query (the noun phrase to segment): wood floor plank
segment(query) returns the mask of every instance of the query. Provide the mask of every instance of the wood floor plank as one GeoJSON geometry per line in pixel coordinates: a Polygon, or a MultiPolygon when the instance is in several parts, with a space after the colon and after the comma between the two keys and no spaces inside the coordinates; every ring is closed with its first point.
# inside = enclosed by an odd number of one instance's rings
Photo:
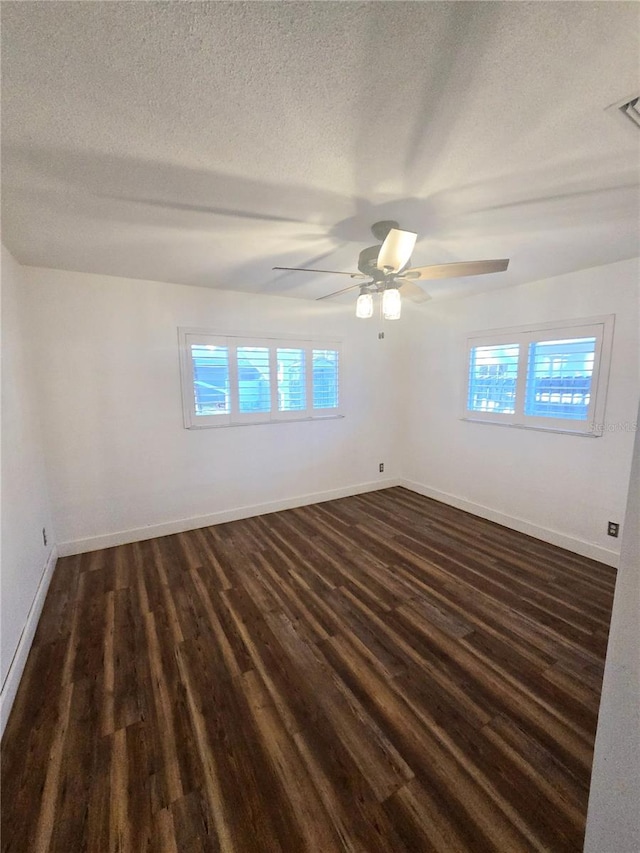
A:
{"type": "Polygon", "coordinates": [[[243,675],[243,687],[261,736],[277,774],[295,813],[298,817],[301,832],[308,849],[317,849],[327,853],[336,853],[343,849],[337,828],[332,824],[316,791],[294,742],[289,736],[263,684],[254,671],[249,671],[243,675]]]}
{"type": "Polygon", "coordinates": [[[153,614],[147,614],[145,618],[145,625],[150,666],[154,708],[154,718],[159,734],[159,738],[163,753],[163,773],[170,803],[183,796],[183,791],[178,754],[178,745],[176,741],[171,700],[169,693],[169,687],[163,670],[156,627],[156,622],[153,614]]]}
{"type": "Polygon", "coordinates": [[[388,684],[372,669],[365,668],[357,650],[343,638],[335,638],[328,644],[338,653],[333,663],[350,681],[351,687],[390,736],[421,783],[440,799],[444,812],[455,815],[455,826],[466,835],[470,850],[508,850],[519,851],[537,849],[527,844],[518,827],[514,827],[481,784],[477,784],[461,764],[448,743],[442,743],[441,729],[433,718],[416,706],[412,708],[400,689],[388,684]]]}
{"type": "Polygon", "coordinates": [[[414,779],[399,790],[385,802],[384,807],[402,837],[406,850],[428,853],[467,853],[470,849],[470,840],[456,830],[454,823],[449,819],[444,810],[442,801],[432,796],[418,780],[414,779]]]}
{"type": "Polygon", "coordinates": [[[613,569],[398,487],[58,560],[2,746],[1,853],[338,853],[578,853],[582,849],[595,731],[615,576],[613,569]]]}

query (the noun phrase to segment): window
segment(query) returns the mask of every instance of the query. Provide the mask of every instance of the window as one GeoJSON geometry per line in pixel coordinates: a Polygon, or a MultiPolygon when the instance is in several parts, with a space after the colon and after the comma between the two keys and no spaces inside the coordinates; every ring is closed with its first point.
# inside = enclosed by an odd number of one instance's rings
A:
{"type": "Polygon", "coordinates": [[[266,346],[237,346],[235,351],[237,374],[238,402],[238,410],[240,414],[256,413],[261,414],[269,413],[271,409],[271,392],[270,349],[266,346]]]}
{"type": "Polygon", "coordinates": [[[601,436],[614,322],[613,316],[477,334],[467,340],[466,399],[464,419],[516,426],[601,436]]]}
{"type": "Polygon", "coordinates": [[[195,411],[198,416],[203,416],[219,414],[229,414],[230,410],[229,370],[228,351],[226,346],[194,345],[192,347],[194,399],[195,411]]]}
{"type": "Polygon", "coordinates": [[[318,410],[330,410],[338,407],[338,352],[334,349],[313,349],[312,353],[313,365],[312,369],[313,381],[313,409],[318,410]]]}
{"type": "Polygon", "coordinates": [[[338,341],[317,341],[275,338],[260,339],[237,335],[219,335],[205,330],[179,329],[184,416],[186,429],[332,417],[340,417],[339,394],[340,346],[338,341]]]}
{"type": "Polygon", "coordinates": [[[519,354],[519,345],[514,343],[503,345],[483,346],[471,347],[470,360],[468,406],[469,411],[487,412],[515,413],[515,399],[519,354]]]}
{"type": "Polygon", "coordinates": [[[277,347],[277,354],[278,412],[305,412],[307,407],[306,352],[305,348],[277,347]]]}

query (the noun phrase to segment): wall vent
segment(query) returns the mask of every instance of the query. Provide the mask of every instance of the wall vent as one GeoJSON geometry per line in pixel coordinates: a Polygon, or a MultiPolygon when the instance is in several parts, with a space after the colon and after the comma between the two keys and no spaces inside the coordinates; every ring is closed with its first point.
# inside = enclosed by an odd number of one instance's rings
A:
{"type": "Polygon", "coordinates": [[[640,129],[640,96],[638,95],[628,98],[610,105],[606,111],[612,111],[616,114],[621,116],[631,122],[640,129]]]}

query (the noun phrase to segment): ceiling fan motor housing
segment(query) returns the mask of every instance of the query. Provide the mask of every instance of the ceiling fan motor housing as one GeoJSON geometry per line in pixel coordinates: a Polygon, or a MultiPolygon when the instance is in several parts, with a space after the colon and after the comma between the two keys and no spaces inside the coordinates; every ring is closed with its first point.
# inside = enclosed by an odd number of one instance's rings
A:
{"type": "Polygon", "coordinates": [[[358,268],[362,273],[372,277],[376,282],[385,280],[385,274],[383,270],[378,269],[377,262],[381,247],[380,245],[376,245],[364,249],[359,253],[358,268]]]}
{"type": "Polygon", "coordinates": [[[399,229],[399,223],[394,220],[384,220],[375,223],[370,227],[374,237],[382,243],[386,239],[391,229],[399,229]]]}

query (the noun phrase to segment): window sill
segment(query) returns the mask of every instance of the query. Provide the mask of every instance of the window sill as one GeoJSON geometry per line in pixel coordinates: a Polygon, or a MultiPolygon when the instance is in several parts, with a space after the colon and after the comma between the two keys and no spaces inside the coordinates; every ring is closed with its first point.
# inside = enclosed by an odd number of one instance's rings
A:
{"type": "Polygon", "coordinates": [[[601,432],[586,431],[550,426],[532,425],[519,423],[515,423],[478,418],[467,417],[463,417],[459,420],[473,423],[512,428],[524,430],[530,430],[557,433],[582,437],[597,438],[602,436],[601,432]]]}
{"type": "Polygon", "coordinates": [[[220,429],[227,428],[257,426],[277,424],[279,425],[293,423],[314,422],[343,419],[346,416],[342,414],[332,414],[328,415],[320,415],[311,417],[295,418],[270,419],[266,420],[255,420],[243,422],[224,423],[218,424],[193,424],[185,427],[186,429],[191,430],[220,429]]]}

